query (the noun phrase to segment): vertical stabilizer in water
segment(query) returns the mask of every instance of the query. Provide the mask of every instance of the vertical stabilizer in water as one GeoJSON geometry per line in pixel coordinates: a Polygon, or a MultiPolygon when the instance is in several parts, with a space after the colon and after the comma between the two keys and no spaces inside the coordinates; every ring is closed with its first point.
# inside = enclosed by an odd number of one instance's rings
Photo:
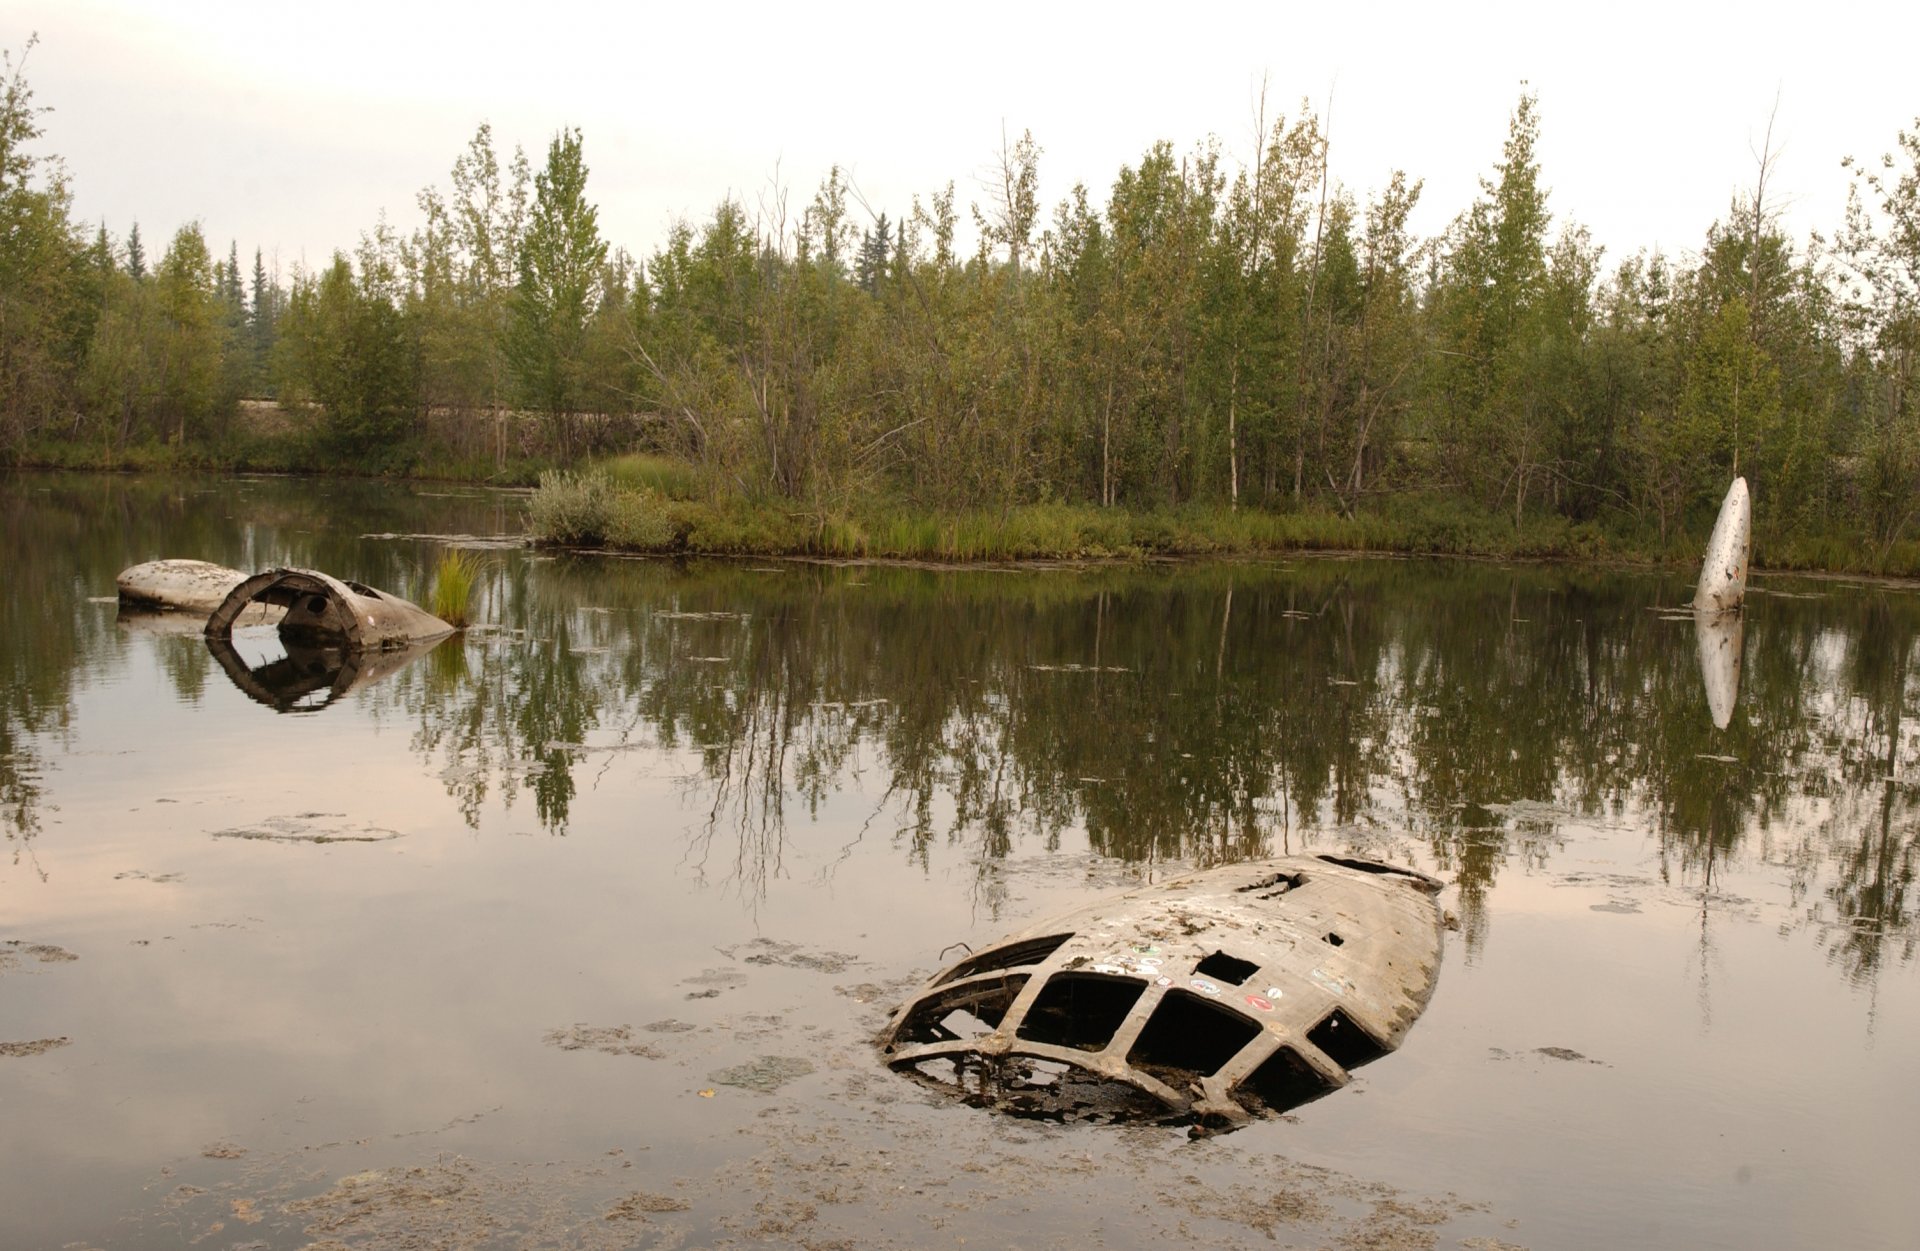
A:
{"type": "Polygon", "coordinates": [[[1742,606],[1746,588],[1751,546],[1751,502],[1745,478],[1736,478],[1729,489],[1710,539],[1693,602],[1695,609],[1716,612],[1735,611],[1742,606]]]}

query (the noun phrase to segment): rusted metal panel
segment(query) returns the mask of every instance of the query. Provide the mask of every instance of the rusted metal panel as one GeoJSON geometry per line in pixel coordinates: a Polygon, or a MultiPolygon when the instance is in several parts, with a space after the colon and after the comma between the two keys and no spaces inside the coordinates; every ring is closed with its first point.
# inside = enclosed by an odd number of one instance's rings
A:
{"type": "Polygon", "coordinates": [[[1295,856],[1206,871],[1121,894],[1022,931],[941,971],[894,1014],[880,1041],[887,1065],[987,1106],[1053,1119],[1190,1121],[1224,1127],[1284,1111],[1349,1083],[1351,1069],[1396,1049],[1432,994],[1441,959],[1443,918],[1434,899],[1442,883],[1414,870],[1340,856],[1295,856]]]}

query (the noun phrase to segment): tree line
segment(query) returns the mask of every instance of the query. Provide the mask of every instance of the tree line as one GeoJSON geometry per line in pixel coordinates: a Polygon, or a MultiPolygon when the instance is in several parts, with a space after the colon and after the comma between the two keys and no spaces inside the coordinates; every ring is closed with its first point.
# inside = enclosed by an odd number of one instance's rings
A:
{"type": "Polygon", "coordinates": [[[1542,516],[1623,527],[1664,544],[1711,506],[1736,472],[1754,482],[1762,534],[1794,526],[1864,538],[1883,552],[1909,531],[1919,491],[1920,120],[1877,162],[1851,163],[1844,221],[1796,245],[1766,192],[1772,154],[1687,257],[1642,251],[1612,262],[1576,221],[1552,212],[1538,159],[1539,101],[1522,94],[1478,197],[1434,238],[1410,230],[1423,183],[1403,172],[1363,198],[1328,178],[1329,134],[1312,110],[1263,122],[1251,157],[1235,162],[1212,139],[1183,154],[1164,141],[1118,172],[1102,203],[1083,185],[1046,213],[1037,195],[1042,150],[1030,134],[1005,142],[966,230],[953,183],[915,200],[896,218],[867,206],[837,167],[802,205],[782,186],[681,223],[641,262],[601,236],[580,132],[556,134],[539,169],[519,150],[504,165],[484,124],[439,185],[418,193],[418,224],[403,234],[382,219],[351,252],[279,279],[257,250],[248,276],[235,245],[218,261],[195,224],[182,227],[150,267],[140,235],[75,222],[62,167],[31,149],[42,129],[28,84],[9,58],[0,110],[0,453],[20,460],[48,443],[102,448],[219,443],[246,397],[312,409],[318,449],[367,467],[403,469],[437,439],[459,459],[506,458],[508,436],[562,463],[613,448],[667,453],[699,467],[703,491],[827,518],[875,503],[935,513],[1056,502],[1147,510],[1187,505],[1355,513],[1426,495],[1523,525],[1542,516]]]}

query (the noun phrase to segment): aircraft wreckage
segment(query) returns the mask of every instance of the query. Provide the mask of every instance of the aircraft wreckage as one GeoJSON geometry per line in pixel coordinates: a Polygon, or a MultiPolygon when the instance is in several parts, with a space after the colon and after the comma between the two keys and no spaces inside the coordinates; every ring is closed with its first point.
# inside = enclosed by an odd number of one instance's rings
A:
{"type": "Polygon", "coordinates": [[[453,626],[405,599],[315,570],[277,567],[254,575],[198,560],[167,559],[148,562],[125,569],[116,580],[121,608],[130,612],[174,612],[206,616],[204,634],[213,639],[229,638],[236,625],[277,622],[284,635],[320,638],[351,651],[407,648],[454,633],[453,626]]]}
{"type": "Polygon", "coordinates": [[[212,613],[247,576],[244,572],[204,561],[187,559],[162,559],[135,565],[121,572],[116,579],[119,602],[123,609],[153,612],[189,613],[204,616],[212,613]]]}
{"type": "Polygon", "coordinates": [[[279,628],[283,635],[314,635],[337,639],[349,650],[375,650],[401,648],[453,634],[455,627],[410,602],[356,582],[344,581],[313,569],[279,568],[257,573],[234,586],[207,619],[206,634],[211,639],[229,637],[237,618],[257,602],[285,609],[279,628]]]}
{"type": "Polygon", "coordinates": [[[1444,883],[1413,870],[1367,860],[1323,855],[1263,860],[1192,874],[1109,898],[1020,932],[941,971],[893,1015],[879,1042],[889,1067],[977,1104],[1035,1118],[1075,1121],[1149,1121],[1229,1127],[1280,1114],[1350,1083],[1352,1070],[1397,1048],[1431,996],[1441,959],[1443,918],[1435,898],[1444,883]]]}
{"type": "Polygon", "coordinates": [[[383,678],[428,652],[455,628],[407,600],[314,570],[280,568],[253,575],[198,560],[166,559],[129,567],[117,577],[122,622],[131,628],[157,634],[204,633],[208,648],[237,688],[254,700],[281,712],[312,712],[331,705],[352,690],[383,678]],[[253,666],[232,643],[236,627],[277,625],[284,654],[253,666]]]}

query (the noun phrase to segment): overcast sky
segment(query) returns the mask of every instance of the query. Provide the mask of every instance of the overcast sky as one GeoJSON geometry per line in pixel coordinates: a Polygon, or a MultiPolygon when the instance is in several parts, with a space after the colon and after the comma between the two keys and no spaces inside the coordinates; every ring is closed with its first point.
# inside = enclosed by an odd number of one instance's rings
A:
{"type": "Polygon", "coordinates": [[[481,120],[491,121],[503,159],[519,143],[538,164],[558,127],[580,126],[603,235],[644,258],[676,217],[703,218],[728,191],[755,201],[777,173],[800,203],[839,162],[873,210],[899,217],[914,196],[956,181],[962,206],[977,197],[1004,130],[1036,136],[1047,212],[1079,180],[1103,203],[1116,172],[1160,138],[1183,150],[1214,134],[1232,163],[1252,154],[1254,103],[1264,76],[1271,110],[1295,116],[1304,96],[1330,120],[1333,176],[1363,198],[1399,167],[1427,184],[1416,229],[1434,234],[1469,203],[1496,160],[1522,81],[1540,96],[1540,158],[1556,223],[1578,219],[1615,259],[1644,246],[1686,256],[1735,194],[1750,186],[1775,98],[1776,195],[1794,238],[1836,225],[1848,185],[1840,158],[1878,156],[1920,113],[1920,4],[1443,4],[1050,5],[1039,1],[917,5],[466,3],[269,3],[264,0],[0,0],[0,43],[17,53],[32,30],[42,37],[26,68],[39,104],[53,107],[42,148],[66,159],[80,217],[105,220],[117,238],[137,219],[153,254],[182,222],[199,219],[212,243],[316,264],[386,215],[410,230],[420,187],[439,184],[481,120]]]}

